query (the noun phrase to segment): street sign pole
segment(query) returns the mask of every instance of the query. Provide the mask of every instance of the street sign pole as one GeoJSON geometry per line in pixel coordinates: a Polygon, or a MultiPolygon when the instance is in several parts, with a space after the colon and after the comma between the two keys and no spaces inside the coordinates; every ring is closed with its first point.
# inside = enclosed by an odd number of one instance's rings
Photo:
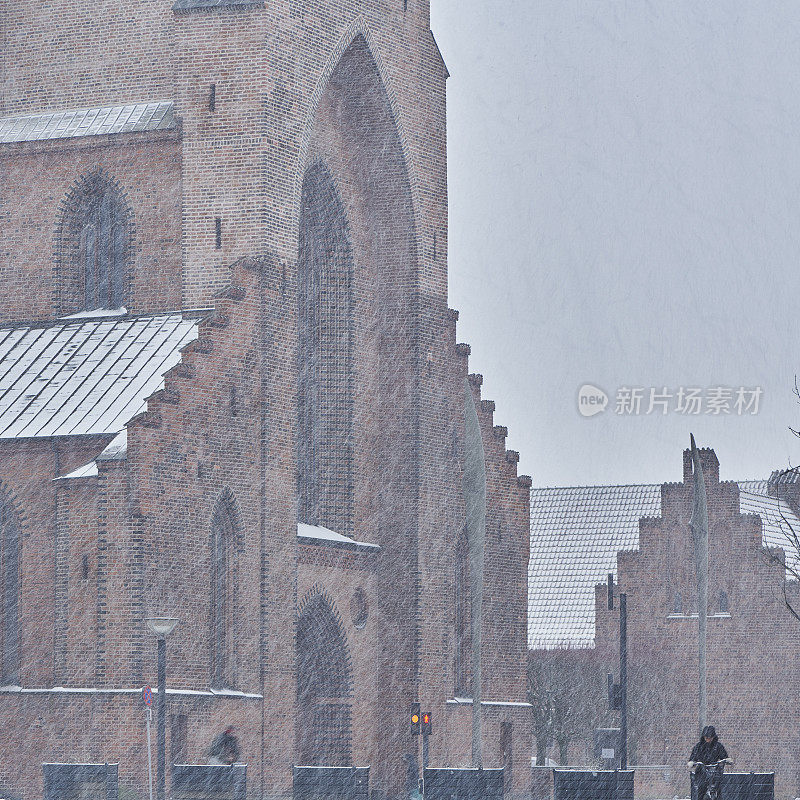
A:
{"type": "Polygon", "coordinates": [[[149,793],[150,800],[153,800],[153,784],[152,761],[151,734],[152,707],[147,707],[147,738],[148,760],[149,793]]]}
{"type": "Polygon", "coordinates": [[[152,690],[150,686],[145,686],[142,691],[143,701],[146,708],[147,751],[148,753],[148,769],[149,791],[149,800],[153,800],[153,782],[152,759],[151,734],[152,708],[152,690]]]}

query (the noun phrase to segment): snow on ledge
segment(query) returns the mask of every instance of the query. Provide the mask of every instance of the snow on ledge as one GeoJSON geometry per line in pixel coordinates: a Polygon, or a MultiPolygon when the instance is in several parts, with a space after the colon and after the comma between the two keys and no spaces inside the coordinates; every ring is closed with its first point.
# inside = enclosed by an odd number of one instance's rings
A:
{"type": "MultiPolygon", "coordinates": [[[[28,688],[17,685],[0,686],[0,693],[51,694],[141,694],[142,687],[109,689],[93,687],[67,687],[57,686],[49,688],[28,688]]],[[[263,695],[258,693],[251,693],[228,689],[206,689],[202,690],[182,689],[167,689],[165,694],[181,696],[206,696],[211,697],[215,696],[244,698],[251,699],[263,699],[263,695]]],[[[158,694],[157,687],[152,687],[153,694],[158,694]]]]}
{"type": "Polygon", "coordinates": [[[314,526],[303,523],[298,523],[297,528],[297,535],[299,539],[310,539],[320,541],[324,541],[337,544],[348,545],[357,549],[361,549],[380,550],[380,546],[376,544],[356,541],[348,537],[321,526],[314,526]]]}
{"type": "Polygon", "coordinates": [[[82,466],[65,475],[53,479],[53,481],[83,478],[98,477],[98,468],[97,461],[124,460],[127,456],[127,429],[124,430],[117,434],[101,453],[97,456],[96,460],[82,466]]]}
{"type": "MultiPolygon", "coordinates": [[[[481,706],[500,707],[508,707],[531,708],[531,704],[525,701],[505,701],[481,700],[481,706]]],[[[473,705],[473,698],[454,697],[446,700],[446,704],[455,705],[473,705]]]]}
{"type": "Polygon", "coordinates": [[[93,461],[80,467],[65,475],[63,475],[53,479],[55,481],[84,478],[92,478],[98,476],[98,469],[96,461],[93,461]]]}
{"type": "Polygon", "coordinates": [[[81,311],[67,316],[61,317],[62,320],[70,320],[89,319],[119,317],[126,316],[128,312],[125,306],[113,309],[105,309],[101,308],[90,310],[81,311]]]}

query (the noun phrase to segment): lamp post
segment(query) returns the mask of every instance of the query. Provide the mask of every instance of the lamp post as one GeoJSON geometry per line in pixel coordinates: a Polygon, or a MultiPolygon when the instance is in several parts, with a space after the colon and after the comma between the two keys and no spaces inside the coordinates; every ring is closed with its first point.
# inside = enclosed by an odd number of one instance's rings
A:
{"type": "Polygon", "coordinates": [[[166,743],[166,639],[179,621],[174,618],[159,617],[146,619],[149,630],[158,638],[158,662],[157,673],[158,685],[157,694],[157,800],[165,800],[166,743]]]}
{"type": "MultiPolygon", "coordinates": [[[[619,755],[620,767],[623,771],[628,769],[627,736],[627,691],[628,687],[627,672],[627,593],[620,593],[619,644],[620,684],[614,684],[612,674],[608,674],[609,703],[611,710],[620,710],[620,728],[619,755]]],[[[607,605],[609,610],[614,610],[613,574],[609,572],[607,587],[607,605]]]]}

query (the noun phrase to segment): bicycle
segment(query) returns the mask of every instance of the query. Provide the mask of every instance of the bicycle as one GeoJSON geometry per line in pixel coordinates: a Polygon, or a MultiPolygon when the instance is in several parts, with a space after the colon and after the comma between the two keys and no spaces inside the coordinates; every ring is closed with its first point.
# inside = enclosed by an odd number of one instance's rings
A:
{"type": "Polygon", "coordinates": [[[706,786],[704,795],[695,797],[696,792],[692,791],[692,800],[720,800],[720,788],[725,764],[732,764],[732,759],[726,758],[712,764],[707,765],[701,762],[690,762],[692,773],[691,781],[693,790],[695,786],[706,786]]]}

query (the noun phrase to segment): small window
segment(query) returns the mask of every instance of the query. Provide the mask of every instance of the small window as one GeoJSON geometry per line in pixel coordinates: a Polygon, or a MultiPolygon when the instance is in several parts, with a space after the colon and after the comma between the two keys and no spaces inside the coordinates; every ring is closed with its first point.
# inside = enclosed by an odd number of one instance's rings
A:
{"type": "Polygon", "coordinates": [[[727,593],[723,590],[720,590],[719,597],[719,609],[720,613],[729,613],[729,601],[727,593]]]}
{"type": "Polygon", "coordinates": [[[682,614],[683,610],[682,597],[680,592],[675,592],[673,600],[673,614],[682,614]]]}

